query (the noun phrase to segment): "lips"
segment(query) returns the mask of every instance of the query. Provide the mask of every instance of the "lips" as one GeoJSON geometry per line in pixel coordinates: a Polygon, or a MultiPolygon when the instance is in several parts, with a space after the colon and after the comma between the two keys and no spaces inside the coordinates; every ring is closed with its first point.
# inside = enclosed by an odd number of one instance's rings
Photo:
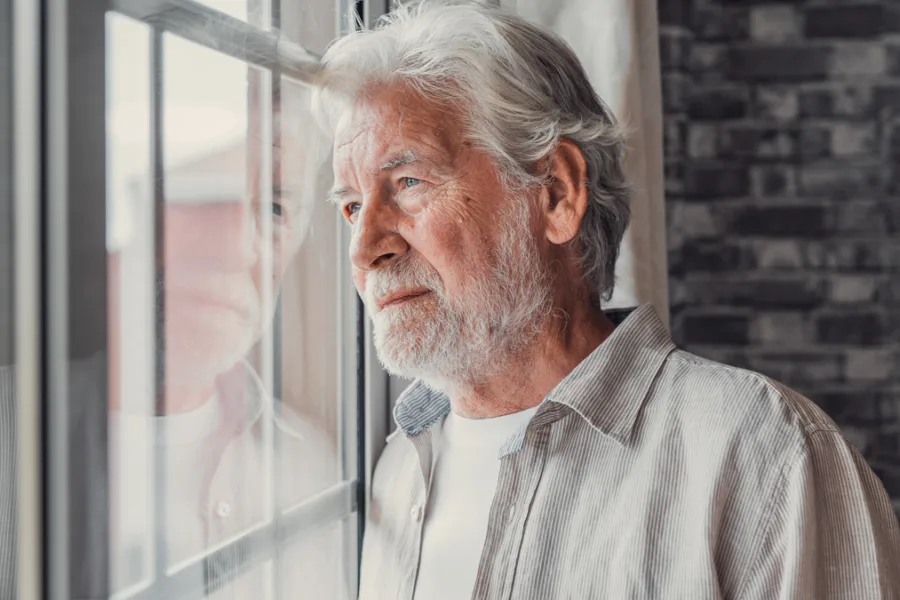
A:
{"type": "Polygon", "coordinates": [[[395,292],[378,299],[376,303],[381,311],[392,306],[396,306],[408,301],[430,293],[430,290],[404,290],[395,292]]]}

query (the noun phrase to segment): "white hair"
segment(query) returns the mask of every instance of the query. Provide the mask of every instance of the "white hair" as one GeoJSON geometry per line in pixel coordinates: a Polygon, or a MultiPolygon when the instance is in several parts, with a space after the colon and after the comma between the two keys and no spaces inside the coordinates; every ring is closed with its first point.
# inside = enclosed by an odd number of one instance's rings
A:
{"type": "Polygon", "coordinates": [[[614,287],[614,272],[620,244],[629,221],[630,189],[625,179],[624,134],[608,107],[596,94],[572,49],[560,37],[498,7],[462,0],[424,0],[410,4],[399,4],[372,29],[355,32],[336,40],[324,54],[318,107],[326,118],[336,118],[340,109],[370,88],[385,85],[406,84],[429,100],[460,108],[466,118],[466,139],[495,158],[507,189],[527,188],[547,184],[549,176],[547,161],[563,138],[579,146],[587,165],[588,207],[575,240],[580,256],[583,276],[596,301],[608,299],[614,287]]]}

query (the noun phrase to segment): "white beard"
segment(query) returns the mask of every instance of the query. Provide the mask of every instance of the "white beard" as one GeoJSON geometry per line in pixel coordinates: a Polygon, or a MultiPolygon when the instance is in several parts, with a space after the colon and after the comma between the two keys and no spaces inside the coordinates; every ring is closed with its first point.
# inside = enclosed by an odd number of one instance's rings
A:
{"type": "Polygon", "coordinates": [[[530,227],[530,208],[524,201],[504,218],[505,228],[501,231],[494,255],[484,267],[465,283],[465,296],[451,302],[436,271],[422,262],[402,257],[385,270],[372,272],[367,278],[366,303],[373,320],[374,340],[379,359],[389,373],[411,378],[420,378],[431,387],[445,392],[483,382],[502,370],[511,358],[534,342],[552,310],[553,275],[539,252],[530,227]],[[373,309],[374,299],[388,292],[405,288],[428,288],[432,293],[411,303],[376,313],[373,309]]]}

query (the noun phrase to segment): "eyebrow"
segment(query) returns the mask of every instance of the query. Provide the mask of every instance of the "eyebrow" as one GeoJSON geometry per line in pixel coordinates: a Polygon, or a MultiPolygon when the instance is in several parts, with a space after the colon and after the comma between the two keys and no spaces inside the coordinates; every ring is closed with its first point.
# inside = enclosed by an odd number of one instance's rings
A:
{"type": "Polygon", "coordinates": [[[343,198],[351,193],[352,193],[352,189],[348,187],[339,187],[330,189],[326,196],[326,201],[334,205],[339,206],[343,198]]]}
{"type": "MultiPolygon", "coordinates": [[[[422,160],[412,149],[406,149],[380,164],[377,170],[379,172],[389,171],[406,165],[422,162],[422,160]]],[[[348,187],[337,187],[332,189],[327,193],[326,200],[330,203],[339,206],[343,198],[354,191],[348,187]]]]}
{"type": "Polygon", "coordinates": [[[417,156],[415,152],[410,149],[406,149],[386,161],[379,166],[378,171],[384,171],[391,170],[406,165],[421,162],[421,158],[417,156]]]}

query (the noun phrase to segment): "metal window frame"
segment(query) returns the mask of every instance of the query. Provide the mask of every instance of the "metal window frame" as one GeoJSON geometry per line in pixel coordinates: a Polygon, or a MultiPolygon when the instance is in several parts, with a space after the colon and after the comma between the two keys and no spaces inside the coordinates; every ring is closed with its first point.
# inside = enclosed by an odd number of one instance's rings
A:
{"type": "MultiPolygon", "coordinates": [[[[19,595],[20,599],[109,597],[108,486],[106,443],[107,412],[106,265],[105,228],[106,224],[105,15],[110,10],[153,25],[156,39],[165,30],[242,61],[308,83],[318,68],[317,57],[276,34],[222,14],[190,0],[14,0],[15,12],[15,133],[16,303],[18,317],[16,331],[19,466],[19,595]],[[92,355],[103,359],[92,383],[99,392],[90,407],[79,397],[78,411],[91,428],[88,435],[77,435],[73,426],[68,375],[73,363],[92,355]],[[84,274],[92,274],[91,287],[103,291],[100,299],[87,297],[78,289],[84,274]],[[73,460],[89,444],[91,466],[73,460]]],[[[183,597],[202,597],[206,590],[187,590],[190,574],[220,553],[255,548],[235,569],[243,571],[318,526],[359,514],[357,550],[361,551],[366,486],[379,449],[366,445],[373,427],[367,415],[385,416],[380,393],[360,394],[381,378],[364,359],[373,355],[362,343],[371,339],[358,298],[341,285],[342,301],[354,311],[353,327],[344,327],[356,346],[355,368],[343,374],[356,384],[343,386],[342,399],[357,396],[357,480],[347,480],[279,515],[275,520],[180,568],[133,597],[158,597],[161,590],[183,597]]],[[[155,99],[154,165],[158,175],[161,162],[159,98],[155,99]]],[[[353,23],[349,11],[366,10],[361,3],[337,0],[344,23],[353,23]]],[[[162,236],[161,220],[157,218],[156,241],[162,236]]],[[[161,193],[154,200],[161,207],[161,193]]]]}
{"type": "Polygon", "coordinates": [[[43,571],[44,532],[42,511],[43,483],[41,479],[43,455],[41,425],[43,415],[41,379],[42,321],[38,308],[41,299],[40,192],[40,142],[41,128],[39,111],[41,90],[41,33],[40,12],[36,3],[31,0],[14,0],[12,4],[13,116],[12,122],[13,162],[14,259],[15,362],[16,366],[17,498],[17,597],[21,600],[38,600],[43,597],[43,571]]]}

